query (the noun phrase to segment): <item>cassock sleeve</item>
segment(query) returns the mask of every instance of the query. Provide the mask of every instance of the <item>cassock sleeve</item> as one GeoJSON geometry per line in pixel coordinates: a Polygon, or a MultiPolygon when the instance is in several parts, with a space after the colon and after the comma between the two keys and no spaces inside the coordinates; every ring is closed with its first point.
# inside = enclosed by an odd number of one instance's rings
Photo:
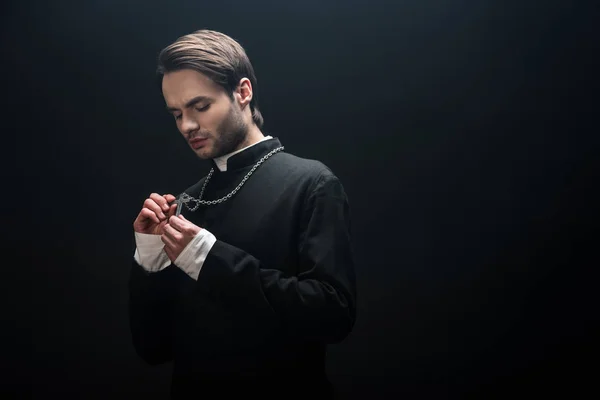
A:
{"type": "Polygon", "coordinates": [[[183,272],[172,264],[158,272],[148,272],[134,260],[131,271],[129,283],[129,310],[130,328],[134,347],[138,355],[149,364],[155,365],[167,362],[172,360],[173,311],[175,304],[176,287],[188,277],[183,272]]]}
{"type": "Polygon", "coordinates": [[[207,256],[196,283],[208,291],[219,291],[221,297],[235,298],[238,311],[251,314],[257,326],[283,328],[287,335],[303,341],[315,341],[323,343],[337,343],[344,339],[354,326],[356,310],[356,289],[354,264],[351,239],[350,213],[348,199],[338,178],[328,171],[320,176],[305,203],[298,243],[299,255],[299,273],[294,276],[286,276],[278,269],[268,269],[256,258],[241,249],[217,239],[207,256]]]}

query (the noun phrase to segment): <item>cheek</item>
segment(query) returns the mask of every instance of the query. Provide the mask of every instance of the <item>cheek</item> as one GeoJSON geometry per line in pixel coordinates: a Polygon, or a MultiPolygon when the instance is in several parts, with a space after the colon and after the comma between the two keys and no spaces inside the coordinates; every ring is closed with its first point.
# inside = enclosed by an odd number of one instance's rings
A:
{"type": "Polygon", "coordinates": [[[179,120],[175,120],[175,123],[177,128],[181,134],[185,135],[185,133],[182,128],[183,128],[182,120],[180,118],[179,120]]]}
{"type": "Polygon", "coordinates": [[[210,109],[206,116],[209,117],[212,127],[217,127],[222,125],[227,122],[227,121],[231,116],[231,107],[227,104],[223,104],[213,108],[215,109],[210,109]]]}

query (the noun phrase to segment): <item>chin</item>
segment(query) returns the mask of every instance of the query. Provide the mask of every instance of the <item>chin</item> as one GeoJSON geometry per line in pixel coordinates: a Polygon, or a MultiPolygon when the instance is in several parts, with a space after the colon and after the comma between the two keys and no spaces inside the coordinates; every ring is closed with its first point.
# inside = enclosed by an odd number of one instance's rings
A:
{"type": "Polygon", "coordinates": [[[192,151],[200,158],[204,160],[205,159],[213,158],[211,156],[212,151],[211,150],[211,149],[202,148],[198,149],[193,149],[192,147],[192,151]]]}

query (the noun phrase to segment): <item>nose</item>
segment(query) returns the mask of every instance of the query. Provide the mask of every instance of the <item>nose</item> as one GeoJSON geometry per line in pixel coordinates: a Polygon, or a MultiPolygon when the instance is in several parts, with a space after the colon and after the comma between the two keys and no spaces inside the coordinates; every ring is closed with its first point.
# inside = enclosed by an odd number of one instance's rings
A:
{"type": "Polygon", "coordinates": [[[199,125],[195,119],[183,116],[182,115],[182,120],[180,130],[181,128],[182,133],[189,136],[192,133],[199,129],[199,125]]]}

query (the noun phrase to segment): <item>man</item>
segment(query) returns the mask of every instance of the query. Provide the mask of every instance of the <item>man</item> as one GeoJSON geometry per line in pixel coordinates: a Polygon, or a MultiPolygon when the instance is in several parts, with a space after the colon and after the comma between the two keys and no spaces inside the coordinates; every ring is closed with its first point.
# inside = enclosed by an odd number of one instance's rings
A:
{"type": "Polygon", "coordinates": [[[145,201],[134,223],[136,246],[130,280],[130,317],[133,342],[138,354],[151,365],[173,361],[172,398],[194,397],[211,394],[222,396],[237,393],[267,397],[291,398],[309,395],[318,398],[332,398],[332,390],[325,373],[326,345],[344,340],[354,326],[356,297],[354,264],[350,242],[350,220],[348,200],[339,179],[321,162],[296,157],[284,151],[279,139],[262,135],[263,121],[256,98],[256,77],[244,49],[230,37],[214,31],[201,30],[180,38],[160,52],[158,72],[166,105],[183,137],[198,156],[211,162],[213,168],[210,173],[178,196],[153,193],[145,201]],[[181,202],[181,215],[175,212],[181,202]]]}

